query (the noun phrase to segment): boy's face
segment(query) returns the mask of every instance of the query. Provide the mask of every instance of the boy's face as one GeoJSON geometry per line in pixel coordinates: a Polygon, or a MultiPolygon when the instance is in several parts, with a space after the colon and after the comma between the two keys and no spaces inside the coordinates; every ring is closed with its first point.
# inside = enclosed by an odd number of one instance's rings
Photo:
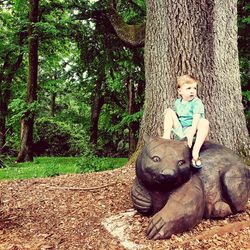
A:
{"type": "Polygon", "coordinates": [[[190,101],[194,99],[197,95],[197,83],[193,82],[195,83],[184,84],[180,87],[178,88],[178,92],[181,96],[184,102],[185,101],[190,101]]]}

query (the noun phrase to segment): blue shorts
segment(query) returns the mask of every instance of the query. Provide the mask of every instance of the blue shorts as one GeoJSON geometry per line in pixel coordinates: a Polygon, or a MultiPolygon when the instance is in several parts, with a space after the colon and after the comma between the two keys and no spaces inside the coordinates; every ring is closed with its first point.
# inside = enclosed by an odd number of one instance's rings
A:
{"type": "Polygon", "coordinates": [[[181,125],[176,128],[172,128],[172,132],[174,133],[174,138],[177,140],[181,140],[185,138],[187,133],[191,128],[191,126],[189,127],[182,127],[181,125]]]}

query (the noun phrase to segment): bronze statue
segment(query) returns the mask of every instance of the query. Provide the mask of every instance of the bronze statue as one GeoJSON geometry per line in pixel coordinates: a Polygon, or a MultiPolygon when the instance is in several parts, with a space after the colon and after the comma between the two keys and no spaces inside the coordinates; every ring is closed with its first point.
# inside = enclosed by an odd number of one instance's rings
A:
{"type": "Polygon", "coordinates": [[[180,233],[190,229],[200,222],[202,218],[223,218],[231,214],[244,211],[250,194],[250,171],[249,167],[245,165],[237,155],[224,146],[207,141],[202,147],[200,155],[202,159],[203,168],[198,170],[190,167],[191,157],[191,151],[186,141],[176,141],[155,137],[144,136],[145,145],[136,162],[136,177],[132,188],[131,195],[134,208],[143,215],[153,215],[148,226],[147,235],[149,239],[163,239],[168,238],[173,234],[180,233]]]}

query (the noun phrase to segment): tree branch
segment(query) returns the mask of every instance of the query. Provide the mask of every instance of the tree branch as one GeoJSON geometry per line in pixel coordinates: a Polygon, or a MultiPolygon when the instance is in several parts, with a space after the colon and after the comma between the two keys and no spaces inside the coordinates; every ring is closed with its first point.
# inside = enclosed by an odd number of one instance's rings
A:
{"type": "Polygon", "coordinates": [[[125,42],[126,43],[133,46],[142,46],[144,45],[145,33],[145,24],[132,25],[126,24],[116,11],[114,8],[110,7],[106,12],[106,14],[114,29],[119,38],[125,42]]]}
{"type": "Polygon", "coordinates": [[[107,18],[114,30],[118,37],[124,42],[129,45],[133,47],[140,47],[144,46],[145,30],[145,23],[140,24],[130,25],[124,22],[122,18],[117,12],[115,8],[116,5],[114,0],[109,0],[108,8],[105,10],[101,9],[97,10],[91,10],[78,7],[81,11],[81,13],[74,15],[75,19],[82,20],[95,19],[93,20],[101,21],[107,28],[107,24],[105,19],[107,18]]]}

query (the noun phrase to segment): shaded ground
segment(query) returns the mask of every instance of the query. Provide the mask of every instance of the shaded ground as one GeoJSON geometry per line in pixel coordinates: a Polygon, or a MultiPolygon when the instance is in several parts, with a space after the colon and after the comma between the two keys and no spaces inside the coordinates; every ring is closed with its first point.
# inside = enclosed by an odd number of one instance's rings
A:
{"type": "MultiPolygon", "coordinates": [[[[126,249],[107,231],[102,224],[103,219],[127,210],[132,207],[130,199],[130,190],[134,176],[134,170],[131,166],[111,171],[79,175],[67,175],[51,178],[0,182],[0,193],[2,200],[0,219],[0,250],[10,250],[63,249],[67,250],[76,249],[94,249],[99,250],[126,249]]],[[[135,214],[131,223],[132,229],[130,233],[130,239],[144,249],[227,249],[250,249],[250,202],[248,202],[247,211],[241,214],[235,215],[223,220],[205,220],[191,231],[177,236],[173,236],[170,240],[158,241],[150,241],[146,239],[145,234],[148,222],[148,218],[135,214]]]]}

